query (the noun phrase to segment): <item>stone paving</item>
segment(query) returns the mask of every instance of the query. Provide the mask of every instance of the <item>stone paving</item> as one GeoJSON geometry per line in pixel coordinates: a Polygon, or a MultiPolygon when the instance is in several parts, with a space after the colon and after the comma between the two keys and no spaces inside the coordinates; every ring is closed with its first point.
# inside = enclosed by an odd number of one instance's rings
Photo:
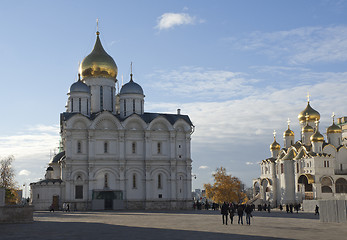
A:
{"type": "Polygon", "coordinates": [[[221,214],[217,211],[200,211],[120,211],[80,212],[72,212],[68,213],[58,212],[51,213],[47,212],[34,212],[34,222],[26,224],[0,224],[0,240],[15,239],[91,239],[125,239],[129,240],[148,239],[187,239],[192,240],[197,239],[212,240],[221,239],[325,239],[347,239],[347,223],[321,223],[313,213],[304,213],[302,212],[290,214],[284,212],[274,211],[270,213],[264,212],[254,212],[251,225],[237,225],[237,216],[234,216],[234,225],[222,225],[221,214]]]}

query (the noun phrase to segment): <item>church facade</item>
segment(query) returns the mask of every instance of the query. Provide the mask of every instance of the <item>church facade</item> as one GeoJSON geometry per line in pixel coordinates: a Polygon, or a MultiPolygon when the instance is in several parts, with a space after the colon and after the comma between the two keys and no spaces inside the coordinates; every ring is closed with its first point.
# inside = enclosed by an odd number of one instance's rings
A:
{"type": "Polygon", "coordinates": [[[345,143],[342,138],[342,130],[340,126],[335,123],[333,114],[333,124],[326,129],[326,139],[320,132],[319,125],[320,113],[312,108],[308,99],[307,107],[297,116],[301,127],[300,140],[295,141],[294,133],[290,128],[288,119],[288,128],[283,134],[283,148],[276,140],[275,131],[274,134],[274,142],[270,145],[271,157],[260,162],[261,174],[259,178],[253,180],[254,199],[259,199],[261,203],[271,204],[271,206],[276,207],[281,204],[290,204],[301,203],[305,200],[347,199],[347,149],[345,143]]]}
{"type": "Polygon", "coordinates": [[[70,209],[84,210],[123,209],[185,209],[191,207],[191,185],[192,181],[191,138],[194,128],[189,116],[181,114],[179,108],[176,114],[149,113],[144,111],[144,93],[142,87],[134,81],[132,72],[129,82],[123,85],[117,94],[116,86],[118,69],[114,59],[105,52],[100,40],[98,31],[93,51],[80,63],[78,81],[72,84],[69,91],[66,112],[60,113],[60,132],[62,143],[60,152],[53,157],[46,171],[45,179],[31,184],[31,200],[36,210],[47,209],[51,206],[57,209],[61,208],[64,203],[69,204],[70,209]]]}

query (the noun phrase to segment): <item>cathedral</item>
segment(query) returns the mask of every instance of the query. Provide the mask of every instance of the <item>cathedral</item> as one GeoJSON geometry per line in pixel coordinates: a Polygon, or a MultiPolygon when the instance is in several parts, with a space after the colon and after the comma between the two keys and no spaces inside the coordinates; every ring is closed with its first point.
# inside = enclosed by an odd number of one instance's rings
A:
{"type": "Polygon", "coordinates": [[[274,142],[270,145],[271,157],[260,162],[261,172],[260,178],[253,180],[253,191],[254,199],[258,199],[260,203],[269,203],[273,208],[281,204],[291,204],[302,203],[306,200],[316,200],[347,199],[347,152],[346,143],[343,142],[341,124],[335,124],[334,113],[332,117],[332,124],[326,130],[326,139],[322,134],[319,128],[320,113],[312,108],[308,99],[307,106],[298,116],[301,129],[300,136],[300,140],[295,141],[294,133],[290,128],[290,122],[288,119],[288,128],[283,134],[283,147],[276,141],[276,134],[274,131],[274,142]]]}
{"type": "Polygon", "coordinates": [[[141,86],[135,82],[131,72],[130,80],[117,91],[116,86],[118,69],[114,60],[104,49],[101,43],[99,30],[97,31],[95,44],[91,53],[80,63],[78,81],[72,84],[69,90],[66,111],[60,114],[60,125],[61,145],[59,153],[54,156],[49,163],[44,179],[30,184],[31,190],[31,201],[36,210],[45,210],[51,207],[59,209],[68,204],[71,210],[104,210],[127,209],[186,209],[191,207],[192,162],[191,157],[191,136],[194,131],[194,127],[188,115],[182,115],[179,108],[176,114],[148,113],[144,111],[144,92],[141,86]]]}

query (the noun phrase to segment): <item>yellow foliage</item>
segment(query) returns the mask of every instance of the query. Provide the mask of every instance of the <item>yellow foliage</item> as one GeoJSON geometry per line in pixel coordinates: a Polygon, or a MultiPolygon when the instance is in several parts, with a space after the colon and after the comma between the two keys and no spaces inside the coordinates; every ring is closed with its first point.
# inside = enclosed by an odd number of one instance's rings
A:
{"type": "Polygon", "coordinates": [[[227,202],[242,203],[248,201],[246,194],[242,190],[242,184],[240,180],[236,177],[232,177],[231,175],[227,175],[226,169],[222,167],[216,169],[216,173],[213,174],[214,180],[214,185],[208,184],[203,184],[206,191],[206,197],[213,200],[214,202],[219,203],[227,202]]]}

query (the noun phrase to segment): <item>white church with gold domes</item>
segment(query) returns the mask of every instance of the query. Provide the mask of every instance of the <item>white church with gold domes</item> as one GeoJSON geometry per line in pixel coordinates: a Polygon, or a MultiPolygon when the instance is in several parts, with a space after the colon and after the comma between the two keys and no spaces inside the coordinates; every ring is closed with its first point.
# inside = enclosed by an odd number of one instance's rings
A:
{"type": "Polygon", "coordinates": [[[320,114],[310,106],[309,99],[306,108],[297,116],[301,127],[300,140],[295,142],[294,132],[290,128],[288,119],[288,128],[283,134],[283,147],[277,142],[275,132],[274,133],[274,142],[270,145],[271,157],[260,162],[261,172],[260,178],[253,180],[254,197],[261,203],[271,204],[272,207],[276,207],[282,204],[290,204],[301,203],[305,200],[347,199],[347,149],[342,140],[342,130],[334,121],[334,114],[332,125],[326,129],[326,140],[323,136],[319,127],[320,114]]]}
{"type": "Polygon", "coordinates": [[[176,114],[149,113],[144,111],[144,93],[142,87],[132,79],[134,75],[130,74],[130,81],[124,85],[118,94],[116,88],[118,68],[112,57],[105,52],[100,40],[98,31],[93,51],[80,64],[78,81],[72,84],[69,91],[66,112],[60,113],[60,131],[62,142],[61,151],[53,157],[47,169],[44,180],[30,184],[31,188],[31,200],[36,210],[52,208],[59,209],[68,204],[71,209],[83,210],[126,209],[185,209],[191,207],[191,137],[194,127],[189,117],[181,114],[179,108],[176,114]]]}

